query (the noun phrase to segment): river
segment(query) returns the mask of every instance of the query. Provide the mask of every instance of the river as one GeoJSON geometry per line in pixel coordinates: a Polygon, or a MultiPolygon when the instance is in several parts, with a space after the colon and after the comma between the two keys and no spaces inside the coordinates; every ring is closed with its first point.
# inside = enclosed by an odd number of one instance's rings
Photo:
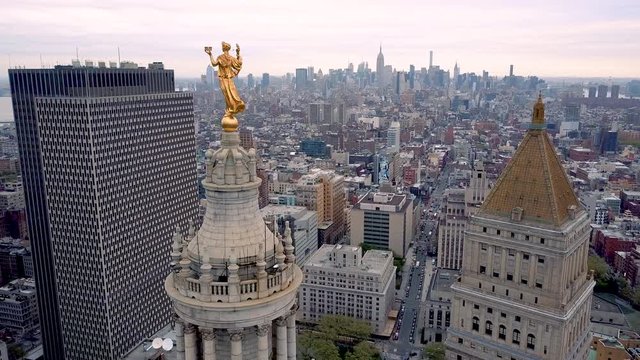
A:
{"type": "Polygon", "coordinates": [[[0,123],[3,122],[13,122],[14,120],[13,115],[13,111],[12,106],[11,97],[0,97],[0,123]]]}

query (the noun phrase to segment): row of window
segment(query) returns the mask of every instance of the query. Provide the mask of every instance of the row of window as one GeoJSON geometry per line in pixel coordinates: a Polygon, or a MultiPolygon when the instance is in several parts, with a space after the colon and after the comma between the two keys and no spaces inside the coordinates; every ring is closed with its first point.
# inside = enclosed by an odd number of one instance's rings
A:
{"type": "MultiPolygon", "coordinates": [[[[520,345],[521,339],[521,332],[515,328],[512,332],[511,341],[513,344],[520,345]]],[[[527,349],[535,350],[536,337],[532,334],[527,334],[527,349]]],[[[485,321],[484,334],[492,337],[494,327],[492,321],[485,321]]],[[[507,333],[506,326],[500,324],[498,328],[498,339],[506,341],[507,333]]],[[[480,331],[480,325],[479,318],[474,316],[472,319],[472,330],[478,332],[480,331]]],[[[461,320],[461,326],[463,326],[463,320],[461,320]]],[[[462,339],[459,339],[459,342],[462,343],[462,339]]]]}

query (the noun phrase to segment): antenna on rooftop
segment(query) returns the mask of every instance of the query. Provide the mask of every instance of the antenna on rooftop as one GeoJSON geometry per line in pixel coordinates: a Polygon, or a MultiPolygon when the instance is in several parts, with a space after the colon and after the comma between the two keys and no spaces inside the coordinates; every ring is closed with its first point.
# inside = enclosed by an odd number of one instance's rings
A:
{"type": "Polygon", "coordinates": [[[79,50],[77,45],[76,47],[76,60],[80,61],[79,60],[79,50]]]}
{"type": "Polygon", "coordinates": [[[118,45],[117,49],[118,55],[118,67],[121,67],[120,62],[121,64],[120,49],[118,45]]]}

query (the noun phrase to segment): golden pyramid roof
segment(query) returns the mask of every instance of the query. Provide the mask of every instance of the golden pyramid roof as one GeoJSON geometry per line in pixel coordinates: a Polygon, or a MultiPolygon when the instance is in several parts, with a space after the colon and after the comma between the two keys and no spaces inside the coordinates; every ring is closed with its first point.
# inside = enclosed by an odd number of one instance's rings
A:
{"type": "Polygon", "coordinates": [[[531,128],[524,137],[512,159],[500,176],[491,192],[485,200],[478,215],[490,215],[514,219],[513,212],[518,213],[521,221],[543,223],[555,227],[559,227],[571,217],[572,210],[576,212],[582,208],[556,153],[555,149],[544,128],[544,105],[540,96],[535,105],[531,128]]]}

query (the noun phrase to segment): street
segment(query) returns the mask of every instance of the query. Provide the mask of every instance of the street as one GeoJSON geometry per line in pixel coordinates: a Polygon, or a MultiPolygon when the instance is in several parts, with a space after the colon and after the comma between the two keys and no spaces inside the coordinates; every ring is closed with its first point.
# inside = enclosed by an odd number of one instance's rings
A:
{"type": "Polygon", "coordinates": [[[383,359],[395,360],[416,359],[421,358],[423,347],[420,342],[422,331],[424,324],[422,306],[427,298],[432,274],[435,267],[435,258],[427,255],[428,249],[434,245],[437,241],[436,229],[438,220],[436,216],[440,208],[440,202],[445,189],[446,189],[449,172],[449,167],[445,166],[441,175],[437,178],[433,192],[421,215],[421,219],[413,246],[409,250],[405,258],[405,263],[402,270],[403,274],[401,287],[397,292],[397,298],[403,300],[398,316],[398,320],[391,339],[382,343],[383,351],[383,359]]]}

